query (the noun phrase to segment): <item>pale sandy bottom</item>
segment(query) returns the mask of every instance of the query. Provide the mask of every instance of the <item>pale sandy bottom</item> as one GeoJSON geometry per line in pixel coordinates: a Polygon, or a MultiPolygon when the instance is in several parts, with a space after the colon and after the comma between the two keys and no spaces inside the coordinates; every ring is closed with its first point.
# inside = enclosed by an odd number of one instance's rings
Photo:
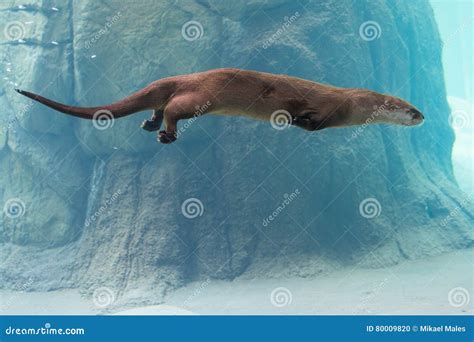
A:
{"type": "MultiPolygon", "coordinates": [[[[224,281],[213,280],[193,283],[168,295],[163,305],[132,308],[120,311],[112,310],[115,314],[140,315],[241,314],[396,314],[451,314],[472,315],[474,311],[473,303],[474,287],[474,249],[469,249],[422,260],[408,261],[398,265],[381,269],[354,269],[348,268],[329,275],[308,279],[268,279],[224,281]]],[[[75,289],[42,293],[34,292],[27,293],[7,291],[0,291],[1,314],[95,314],[104,313],[103,309],[97,308],[91,299],[82,297],[75,289]]]]}

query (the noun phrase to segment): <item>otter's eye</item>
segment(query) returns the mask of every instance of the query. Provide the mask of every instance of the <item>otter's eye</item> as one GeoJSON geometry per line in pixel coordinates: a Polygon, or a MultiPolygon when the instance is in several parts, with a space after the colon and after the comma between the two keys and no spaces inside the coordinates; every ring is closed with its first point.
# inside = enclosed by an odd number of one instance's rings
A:
{"type": "Polygon", "coordinates": [[[395,105],[391,103],[388,104],[388,109],[393,111],[398,109],[398,106],[395,105]]]}

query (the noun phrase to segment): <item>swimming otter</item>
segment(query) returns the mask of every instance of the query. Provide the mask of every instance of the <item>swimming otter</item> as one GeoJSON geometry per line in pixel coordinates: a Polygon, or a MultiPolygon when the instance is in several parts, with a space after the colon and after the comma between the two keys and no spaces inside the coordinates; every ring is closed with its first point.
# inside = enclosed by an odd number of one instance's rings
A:
{"type": "Polygon", "coordinates": [[[161,143],[171,143],[177,139],[177,124],[179,120],[187,119],[208,113],[224,115],[243,115],[257,119],[274,121],[279,114],[285,115],[289,124],[311,131],[332,127],[342,127],[363,124],[384,123],[411,126],[419,124],[425,119],[422,113],[412,105],[402,99],[368,90],[356,88],[339,88],[285,75],[278,75],[253,71],[226,68],[211,70],[203,72],[160,79],[135,93],[115,103],[100,107],[77,107],[64,105],[27,91],[15,89],[17,92],[63,113],[87,119],[100,120],[98,113],[108,113],[111,118],[118,118],[146,110],[154,110],[152,118],[143,122],[142,128],[148,131],[158,131],[164,118],[166,128],[157,135],[161,143]]]}

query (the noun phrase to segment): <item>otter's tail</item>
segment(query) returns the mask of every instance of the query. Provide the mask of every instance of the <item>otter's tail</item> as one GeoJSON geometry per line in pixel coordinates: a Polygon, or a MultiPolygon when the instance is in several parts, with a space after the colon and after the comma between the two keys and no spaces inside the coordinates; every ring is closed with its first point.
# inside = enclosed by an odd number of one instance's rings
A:
{"type": "Polygon", "coordinates": [[[36,94],[18,89],[14,89],[19,93],[58,111],[70,115],[86,119],[95,120],[96,118],[100,118],[100,114],[104,112],[110,112],[114,118],[119,118],[141,111],[154,108],[153,107],[149,100],[150,89],[147,87],[115,103],[100,107],[78,107],[65,105],[51,100],[36,94]]]}

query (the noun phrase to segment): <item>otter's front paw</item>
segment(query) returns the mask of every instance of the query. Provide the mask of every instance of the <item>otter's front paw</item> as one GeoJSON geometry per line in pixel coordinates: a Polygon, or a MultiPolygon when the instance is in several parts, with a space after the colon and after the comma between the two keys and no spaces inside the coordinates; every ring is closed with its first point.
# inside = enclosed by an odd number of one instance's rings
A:
{"type": "Polygon", "coordinates": [[[177,139],[175,133],[168,133],[165,131],[160,131],[158,137],[159,141],[164,144],[169,144],[173,142],[177,139]]]}

